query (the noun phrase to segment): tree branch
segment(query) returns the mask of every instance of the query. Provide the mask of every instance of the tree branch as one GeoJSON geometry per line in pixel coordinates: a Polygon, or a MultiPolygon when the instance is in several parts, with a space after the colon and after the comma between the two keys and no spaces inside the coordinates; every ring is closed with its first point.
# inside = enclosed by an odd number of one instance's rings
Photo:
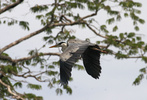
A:
{"type": "Polygon", "coordinates": [[[30,33],[30,34],[15,41],[6,46],[1,49],[0,50],[0,56],[1,54],[2,53],[6,50],[20,43],[25,40],[30,38],[42,32],[48,28],[49,28],[52,22],[53,22],[53,18],[54,14],[52,14],[52,17],[50,22],[48,23],[47,24],[47,25],[40,29],[32,33],[30,33]]]}
{"type": "Polygon", "coordinates": [[[10,86],[6,84],[0,79],[0,83],[6,87],[7,87],[8,92],[13,95],[14,98],[24,100],[26,100],[17,94],[13,92],[12,91],[10,86]]]}
{"type": "Polygon", "coordinates": [[[95,31],[90,25],[86,23],[87,27],[97,35],[103,38],[107,38],[107,37],[100,34],[95,31]]]}
{"type": "MultiPolygon", "coordinates": [[[[95,30],[87,23],[85,23],[89,29],[95,33],[97,35],[103,38],[108,39],[108,36],[104,36],[96,32],[96,30],[95,30]]],[[[125,42],[121,42],[123,41],[116,39],[112,39],[115,41],[123,43],[125,42]]],[[[109,43],[107,48],[111,45],[109,43]]]]}
{"type": "Polygon", "coordinates": [[[98,11],[96,9],[95,13],[93,13],[84,17],[83,17],[79,20],[83,20],[90,17],[95,16],[96,16],[98,11]]]}
{"type": "Polygon", "coordinates": [[[37,54],[32,56],[26,57],[25,57],[18,59],[17,59],[13,61],[18,62],[26,60],[30,60],[31,59],[39,56],[52,55],[60,56],[60,54],[58,53],[39,53],[37,54]]]}
{"type": "Polygon", "coordinates": [[[23,41],[32,37],[42,32],[49,27],[48,26],[48,25],[44,27],[28,35],[17,40],[4,47],[0,50],[0,54],[6,50],[18,44],[23,41]]]}
{"type": "Polygon", "coordinates": [[[15,7],[19,4],[25,0],[17,0],[16,2],[5,7],[1,9],[0,10],[0,14],[1,14],[7,11],[8,10],[9,10],[15,7]]]}
{"type": "Polygon", "coordinates": [[[71,23],[73,22],[64,15],[61,15],[59,21],[62,21],[63,18],[67,21],[71,23]]]}
{"type": "Polygon", "coordinates": [[[60,53],[37,53],[36,55],[28,56],[30,57],[25,57],[17,59],[12,59],[11,57],[5,56],[0,55],[0,60],[4,60],[8,61],[12,63],[16,63],[22,61],[29,60],[36,57],[41,56],[49,55],[60,56],[60,53]]]}
{"type": "Polygon", "coordinates": [[[42,80],[36,76],[43,74],[47,72],[48,70],[45,71],[41,72],[34,75],[31,75],[30,72],[26,72],[25,74],[19,75],[15,73],[11,73],[14,75],[20,77],[26,78],[31,77],[35,79],[40,82],[48,82],[49,80],[50,79],[42,80]],[[28,74],[30,75],[25,75],[28,74]]]}

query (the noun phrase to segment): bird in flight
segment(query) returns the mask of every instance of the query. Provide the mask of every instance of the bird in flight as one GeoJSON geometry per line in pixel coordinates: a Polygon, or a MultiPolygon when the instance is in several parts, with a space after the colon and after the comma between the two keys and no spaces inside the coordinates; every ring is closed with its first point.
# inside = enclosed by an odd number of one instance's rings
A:
{"type": "Polygon", "coordinates": [[[60,83],[63,85],[67,85],[68,83],[69,78],[70,80],[72,68],[74,65],[78,60],[78,59],[82,58],[83,59],[83,63],[87,73],[93,77],[93,78],[98,79],[100,75],[101,71],[100,60],[100,55],[101,51],[98,45],[96,44],[90,43],[90,42],[77,39],[70,39],[67,43],[63,42],[61,42],[55,45],[50,47],[50,48],[57,47],[62,47],[62,51],[64,52],[60,55],[60,83]]]}

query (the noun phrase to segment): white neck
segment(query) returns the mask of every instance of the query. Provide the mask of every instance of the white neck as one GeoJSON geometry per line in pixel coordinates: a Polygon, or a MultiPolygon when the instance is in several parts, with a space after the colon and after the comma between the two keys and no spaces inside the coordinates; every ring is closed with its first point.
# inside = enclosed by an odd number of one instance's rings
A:
{"type": "Polygon", "coordinates": [[[63,52],[67,47],[68,46],[63,46],[62,49],[63,52]]]}
{"type": "Polygon", "coordinates": [[[60,46],[62,47],[62,51],[63,51],[67,48],[67,44],[65,43],[64,43],[60,46]]]}

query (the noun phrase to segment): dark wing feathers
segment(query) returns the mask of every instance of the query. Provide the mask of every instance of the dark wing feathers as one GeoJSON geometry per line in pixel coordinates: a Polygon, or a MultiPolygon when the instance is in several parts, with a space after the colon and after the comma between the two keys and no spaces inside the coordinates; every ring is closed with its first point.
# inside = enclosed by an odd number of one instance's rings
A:
{"type": "Polygon", "coordinates": [[[95,78],[99,78],[101,72],[100,61],[99,62],[100,56],[100,51],[97,49],[99,49],[98,45],[94,45],[85,41],[86,42],[80,41],[81,40],[75,42],[75,40],[71,40],[70,42],[69,40],[70,44],[60,56],[61,60],[60,58],[60,81],[62,85],[64,85],[68,84],[68,80],[70,79],[71,75],[72,67],[77,60],[82,56],[84,65],[86,70],[88,74],[95,78]],[[94,48],[96,49],[93,49],[94,48]]]}
{"type": "Polygon", "coordinates": [[[71,76],[72,65],[62,61],[61,59],[60,62],[60,80],[61,84],[66,85],[64,84],[68,84],[68,81],[71,76]]]}
{"type": "MultiPolygon", "coordinates": [[[[83,47],[80,48],[80,47],[76,50],[78,51],[65,52],[67,53],[69,53],[65,55],[64,51],[62,55],[61,53],[60,66],[60,81],[62,85],[68,84],[68,80],[69,80],[71,76],[72,66],[76,63],[74,62],[78,62],[76,61],[81,58],[81,55],[87,47],[83,50],[83,47]],[[66,58],[67,60],[61,58],[65,58],[66,55],[70,55],[69,59],[67,56],[66,58]]],[[[76,48],[78,47],[74,47],[73,45],[72,49],[76,48]]],[[[70,46],[69,48],[71,49],[70,46]]],[[[67,49],[66,51],[68,51],[67,49]]]]}
{"type": "Polygon", "coordinates": [[[84,65],[88,74],[92,76],[94,78],[99,78],[101,72],[100,59],[100,51],[97,49],[99,49],[98,45],[93,45],[95,46],[89,46],[85,51],[82,56],[84,65]]]}

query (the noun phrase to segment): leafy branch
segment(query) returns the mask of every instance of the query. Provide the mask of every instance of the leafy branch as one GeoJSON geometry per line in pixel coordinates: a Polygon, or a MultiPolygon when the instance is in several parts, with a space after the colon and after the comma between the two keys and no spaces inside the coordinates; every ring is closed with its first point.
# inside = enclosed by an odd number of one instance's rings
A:
{"type": "Polygon", "coordinates": [[[8,56],[0,55],[0,60],[5,60],[15,64],[16,63],[23,61],[30,60],[36,57],[42,56],[51,55],[59,56],[61,54],[59,53],[35,53],[37,54],[27,57],[25,57],[17,59],[13,59],[8,56]]]}
{"type": "Polygon", "coordinates": [[[5,83],[0,79],[0,84],[4,85],[7,89],[10,94],[13,95],[13,98],[24,100],[26,100],[18,94],[12,91],[12,90],[11,86],[5,83]]]}
{"type": "Polygon", "coordinates": [[[8,5],[5,7],[1,9],[0,10],[0,14],[1,14],[7,11],[8,10],[9,10],[15,7],[24,1],[25,0],[18,0],[12,4],[8,5]]]}

